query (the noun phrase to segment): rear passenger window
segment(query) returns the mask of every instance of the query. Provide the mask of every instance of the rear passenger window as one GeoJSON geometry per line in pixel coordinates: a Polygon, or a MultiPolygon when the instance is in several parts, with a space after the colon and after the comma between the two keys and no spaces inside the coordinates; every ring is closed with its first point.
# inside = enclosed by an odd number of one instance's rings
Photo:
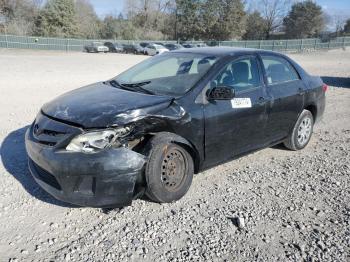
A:
{"type": "Polygon", "coordinates": [[[281,83],[289,81],[298,80],[299,78],[298,74],[289,62],[283,58],[279,57],[267,56],[262,56],[262,59],[265,70],[268,83],[269,84],[274,84],[281,83]]]}
{"type": "Polygon", "coordinates": [[[224,86],[230,86],[234,88],[236,92],[240,92],[255,88],[260,86],[260,81],[258,67],[256,59],[253,57],[246,57],[248,58],[237,59],[225,66],[223,70],[219,74],[214,81],[214,84],[217,86],[223,85],[224,86]]]}

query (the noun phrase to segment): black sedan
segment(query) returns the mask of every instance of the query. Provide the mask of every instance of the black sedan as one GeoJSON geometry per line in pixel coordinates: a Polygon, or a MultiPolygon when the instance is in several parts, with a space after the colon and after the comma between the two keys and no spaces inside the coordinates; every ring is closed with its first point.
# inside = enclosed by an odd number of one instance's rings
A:
{"type": "Polygon", "coordinates": [[[184,48],[183,46],[179,44],[175,44],[169,43],[170,44],[165,44],[164,46],[171,51],[172,51],[184,48]]]}
{"type": "Polygon", "coordinates": [[[118,43],[106,42],[105,41],[104,46],[108,47],[110,52],[115,53],[122,53],[124,50],[123,45],[118,43]]]}
{"type": "Polygon", "coordinates": [[[138,44],[125,44],[124,43],[123,48],[124,53],[139,54],[143,54],[144,53],[144,49],[138,44]]]}
{"type": "Polygon", "coordinates": [[[26,134],[26,149],[29,156],[29,168],[38,184],[55,197],[64,201],[83,206],[102,207],[118,207],[131,204],[132,200],[144,194],[155,202],[173,202],[183,197],[191,185],[193,174],[253,151],[281,143],[291,150],[302,150],[310,140],[315,122],[321,118],[325,108],[325,93],[327,87],[319,77],[310,76],[300,66],[285,55],[261,50],[225,48],[194,48],[169,52],[146,60],[110,80],[93,84],[67,93],[44,105],[26,134]]]}
{"type": "Polygon", "coordinates": [[[181,45],[185,48],[192,48],[196,47],[194,44],[184,43],[181,45]]]}

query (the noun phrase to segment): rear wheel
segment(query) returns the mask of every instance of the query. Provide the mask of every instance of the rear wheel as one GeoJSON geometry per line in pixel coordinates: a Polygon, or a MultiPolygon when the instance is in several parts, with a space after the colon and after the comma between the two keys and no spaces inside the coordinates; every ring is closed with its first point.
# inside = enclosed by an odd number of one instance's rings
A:
{"type": "Polygon", "coordinates": [[[170,142],[169,143],[165,137],[156,137],[151,142],[151,148],[149,154],[149,160],[146,166],[145,174],[147,185],[146,195],[152,200],[156,202],[165,203],[177,201],[187,193],[192,182],[194,170],[193,160],[191,156],[184,148],[177,144],[170,142]]]}
{"type": "Polygon", "coordinates": [[[294,127],[292,132],[289,136],[284,143],[284,144],[288,149],[293,150],[300,150],[306,147],[310,140],[312,135],[313,130],[314,120],[313,116],[311,112],[307,110],[303,110],[303,111],[300,115],[294,127]]]}

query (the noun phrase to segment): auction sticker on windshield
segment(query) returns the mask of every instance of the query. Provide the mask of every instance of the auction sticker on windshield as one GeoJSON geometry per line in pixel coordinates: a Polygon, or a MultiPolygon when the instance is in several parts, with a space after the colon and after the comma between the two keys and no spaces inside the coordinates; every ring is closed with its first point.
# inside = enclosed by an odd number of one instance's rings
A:
{"type": "Polygon", "coordinates": [[[232,109],[233,108],[250,108],[252,107],[251,100],[250,98],[235,98],[231,100],[232,109]]]}

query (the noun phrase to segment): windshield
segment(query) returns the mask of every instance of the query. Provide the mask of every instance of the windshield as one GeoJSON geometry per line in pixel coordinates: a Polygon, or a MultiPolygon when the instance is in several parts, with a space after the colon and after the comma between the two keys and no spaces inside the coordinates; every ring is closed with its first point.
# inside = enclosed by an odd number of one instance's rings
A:
{"type": "Polygon", "coordinates": [[[179,96],[184,94],[194,86],[205,74],[212,66],[217,61],[217,57],[200,54],[182,53],[169,53],[155,56],[140,63],[119,75],[114,80],[122,86],[142,86],[142,88],[155,94],[159,94],[179,96]]]}

